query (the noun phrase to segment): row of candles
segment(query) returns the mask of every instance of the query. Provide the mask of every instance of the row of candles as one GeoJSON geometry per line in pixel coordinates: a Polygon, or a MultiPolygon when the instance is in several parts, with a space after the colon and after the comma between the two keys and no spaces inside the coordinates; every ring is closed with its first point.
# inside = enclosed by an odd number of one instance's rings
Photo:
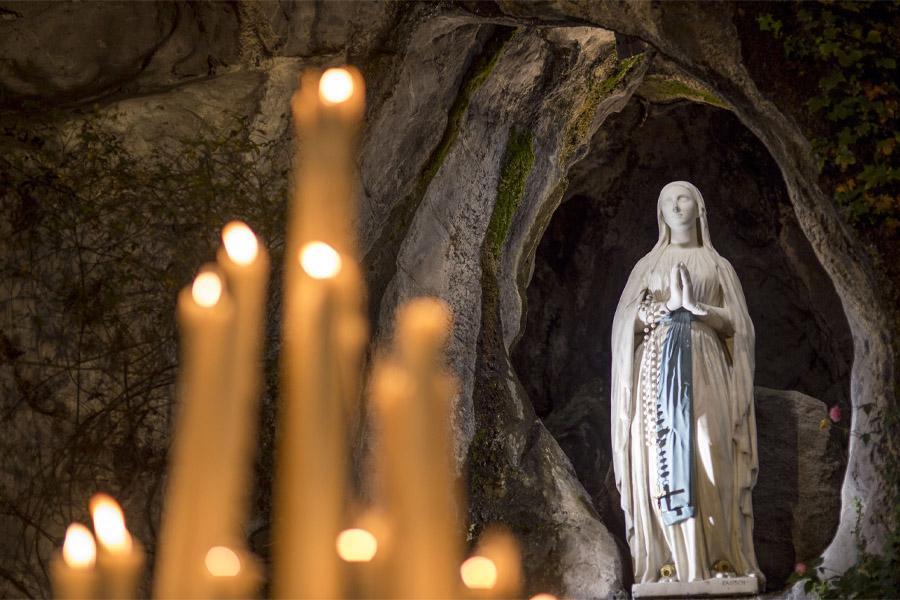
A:
{"type": "MultiPolygon", "coordinates": [[[[362,358],[369,333],[363,310],[364,291],[355,241],[354,155],[364,108],[364,81],[355,67],[305,71],[291,104],[300,147],[285,250],[279,421],[276,464],[271,590],[274,597],[340,598],[345,597],[484,598],[519,597],[522,581],[518,543],[508,531],[498,526],[485,529],[472,556],[465,560],[456,516],[465,501],[452,465],[450,413],[457,384],[445,367],[443,352],[452,327],[452,314],[444,301],[423,297],[406,302],[396,315],[393,343],[375,353],[367,395],[362,394],[362,358]],[[376,452],[376,489],[374,505],[358,511],[348,499],[348,442],[358,423],[362,397],[367,397],[379,441],[376,452]]],[[[177,412],[152,591],[157,598],[241,598],[258,596],[264,579],[261,563],[246,547],[242,524],[247,515],[260,389],[266,290],[270,267],[268,252],[244,222],[226,224],[216,262],[202,266],[193,283],[179,293],[177,310],[181,341],[177,412]]],[[[144,565],[144,550],[127,530],[122,510],[110,496],[98,495],[91,503],[94,533],[80,523],[71,525],[51,569],[55,595],[61,598],[127,598],[135,596],[144,565]]]]}

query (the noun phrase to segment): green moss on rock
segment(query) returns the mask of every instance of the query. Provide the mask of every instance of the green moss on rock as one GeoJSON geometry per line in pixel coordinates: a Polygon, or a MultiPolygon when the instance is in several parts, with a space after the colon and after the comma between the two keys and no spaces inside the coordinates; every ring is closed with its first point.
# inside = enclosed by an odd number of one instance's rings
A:
{"type": "Polygon", "coordinates": [[[597,70],[600,75],[591,77],[587,83],[587,90],[582,101],[574,111],[574,116],[566,126],[559,158],[559,164],[564,168],[578,147],[585,143],[600,103],[611,95],[622,83],[630,72],[646,58],[644,53],[637,54],[619,62],[617,56],[614,51],[601,64],[597,70]]]}
{"type": "Polygon", "coordinates": [[[731,109],[722,99],[708,90],[693,82],[682,79],[657,74],[648,76],[642,82],[636,93],[650,102],[659,103],[666,103],[681,100],[689,100],[704,103],[724,109],[731,109]]]}
{"type": "Polygon", "coordinates": [[[513,217],[524,195],[527,181],[535,160],[533,134],[527,131],[514,130],[509,133],[501,170],[496,202],[487,231],[490,252],[496,257],[499,256],[513,217]]]}

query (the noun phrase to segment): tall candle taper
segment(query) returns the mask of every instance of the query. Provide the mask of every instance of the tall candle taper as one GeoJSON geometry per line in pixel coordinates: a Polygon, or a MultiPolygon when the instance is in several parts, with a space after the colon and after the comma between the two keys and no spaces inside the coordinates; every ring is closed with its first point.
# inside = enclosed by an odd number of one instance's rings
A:
{"type": "Polygon", "coordinates": [[[428,533],[418,532],[424,545],[431,537],[430,560],[442,578],[449,569],[445,585],[457,587],[457,568],[462,557],[461,537],[462,529],[456,517],[464,510],[464,494],[455,476],[453,461],[450,415],[452,409],[451,402],[457,391],[455,378],[446,370],[444,352],[452,327],[452,313],[445,301],[435,297],[419,297],[408,301],[398,311],[395,329],[395,344],[399,360],[411,375],[414,388],[414,409],[424,438],[421,450],[429,466],[425,472],[428,494],[428,533]]]}
{"type": "Polygon", "coordinates": [[[178,316],[182,341],[178,393],[180,404],[176,418],[170,458],[169,476],[156,562],[154,595],[159,598],[182,598],[207,596],[209,592],[203,565],[206,552],[217,543],[225,513],[216,480],[220,475],[222,446],[230,442],[222,438],[222,419],[220,403],[228,384],[228,356],[234,319],[232,303],[215,266],[210,265],[203,268],[191,286],[184,287],[178,298],[178,316]]]}
{"type": "Polygon", "coordinates": [[[346,517],[348,468],[347,457],[349,416],[358,396],[358,369],[366,330],[361,317],[363,292],[356,256],[356,244],[352,229],[356,214],[354,160],[357,137],[364,106],[364,85],[358,70],[350,68],[305,72],[291,104],[300,145],[285,253],[281,395],[275,489],[275,518],[273,562],[273,592],[276,597],[338,597],[342,592],[342,565],[333,545],[346,517]]]}
{"type": "Polygon", "coordinates": [[[265,320],[266,289],[269,273],[269,260],[268,253],[245,222],[234,221],[225,226],[222,233],[223,245],[219,250],[217,260],[225,274],[234,305],[235,313],[233,341],[227,370],[230,384],[221,406],[223,418],[223,439],[227,441],[221,449],[224,467],[218,490],[223,499],[225,512],[221,539],[214,540],[218,544],[244,543],[242,526],[246,519],[252,480],[251,474],[255,458],[258,404],[262,375],[262,345],[265,320]]]}
{"type": "Polygon", "coordinates": [[[99,546],[98,558],[97,562],[101,580],[101,587],[104,598],[121,599],[136,597],[137,588],[144,564],[144,551],[140,543],[133,539],[126,527],[123,513],[117,502],[111,497],[105,494],[97,494],[91,499],[90,506],[94,528],[99,546]]]}
{"type": "Polygon", "coordinates": [[[474,555],[463,564],[461,571],[464,581],[469,589],[468,598],[479,599],[507,599],[522,597],[521,582],[521,556],[517,540],[505,526],[494,523],[487,526],[481,534],[474,555]]]}
{"type": "Polygon", "coordinates": [[[51,560],[50,569],[54,597],[61,600],[91,598],[95,596],[97,584],[97,574],[95,569],[96,553],[96,548],[93,536],[85,526],[74,522],[67,529],[62,551],[51,560]]]}
{"type": "Polygon", "coordinates": [[[446,305],[435,299],[415,299],[400,309],[397,321],[396,352],[379,355],[373,368],[371,395],[379,429],[378,452],[382,479],[380,492],[383,498],[393,538],[387,577],[393,586],[388,592],[391,597],[444,598],[457,596],[461,532],[455,520],[462,503],[461,493],[454,479],[450,446],[449,410],[455,382],[443,369],[442,350],[449,334],[450,315],[446,305]]]}

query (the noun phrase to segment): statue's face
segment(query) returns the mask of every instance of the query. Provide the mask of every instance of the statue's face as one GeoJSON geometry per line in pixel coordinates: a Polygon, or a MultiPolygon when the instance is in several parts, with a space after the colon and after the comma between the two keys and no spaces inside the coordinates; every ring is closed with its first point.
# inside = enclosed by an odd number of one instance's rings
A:
{"type": "Polygon", "coordinates": [[[661,208],[664,220],[669,227],[674,230],[682,230],[689,229],[695,225],[695,220],[698,216],[699,210],[697,203],[690,191],[683,187],[679,186],[671,186],[664,193],[661,204],[661,208]]]}

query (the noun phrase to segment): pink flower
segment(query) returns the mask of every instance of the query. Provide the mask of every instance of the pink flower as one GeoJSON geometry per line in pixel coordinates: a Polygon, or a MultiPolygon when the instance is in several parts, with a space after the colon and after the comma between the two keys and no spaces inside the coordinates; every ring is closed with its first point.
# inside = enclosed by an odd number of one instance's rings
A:
{"type": "Polygon", "coordinates": [[[840,406],[836,404],[831,407],[828,414],[831,421],[836,423],[840,421],[842,416],[840,406]]]}
{"type": "Polygon", "coordinates": [[[802,562],[797,562],[794,569],[794,572],[801,576],[805,575],[807,568],[806,564],[802,562]]]}

